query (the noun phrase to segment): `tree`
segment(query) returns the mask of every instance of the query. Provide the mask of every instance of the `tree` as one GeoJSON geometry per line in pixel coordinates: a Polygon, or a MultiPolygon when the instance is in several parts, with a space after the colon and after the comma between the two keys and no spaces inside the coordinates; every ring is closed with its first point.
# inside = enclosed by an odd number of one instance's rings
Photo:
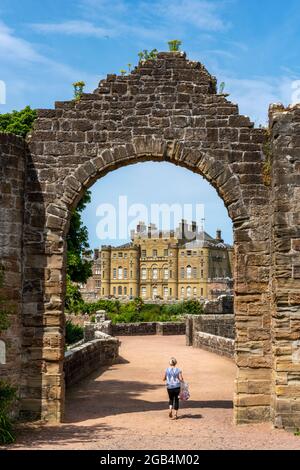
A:
{"type": "Polygon", "coordinates": [[[33,124],[37,116],[37,112],[29,107],[31,106],[26,106],[23,110],[17,111],[14,110],[10,113],[0,114],[0,132],[6,133],[10,133],[22,136],[24,139],[30,130],[31,131],[33,124]]]}
{"type": "Polygon", "coordinates": [[[91,254],[88,241],[88,232],[87,227],[84,226],[82,222],[81,215],[86,206],[91,200],[91,192],[87,190],[83,197],[79,203],[76,209],[73,210],[71,218],[69,232],[67,236],[67,273],[71,282],[85,283],[92,274],[92,261],[88,258],[91,254]]]}

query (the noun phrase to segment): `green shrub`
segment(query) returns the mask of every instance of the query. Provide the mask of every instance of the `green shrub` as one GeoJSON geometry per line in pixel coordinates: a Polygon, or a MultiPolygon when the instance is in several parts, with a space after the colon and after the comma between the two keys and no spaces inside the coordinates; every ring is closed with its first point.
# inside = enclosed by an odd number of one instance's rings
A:
{"type": "Polygon", "coordinates": [[[186,314],[191,314],[198,315],[203,314],[203,304],[196,300],[189,300],[184,302],[183,303],[183,312],[186,314]]]}
{"type": "Polygon", "coordinates": [[[9,444],[15,442],[15,436],[13,431],[12,422],[10,414],[10,411],[13,405],[17,398],[16,389],[10,385],[0,380],[0,444],[9,444]]]}
{"type": "Polygon", "coordinates": [[[37,117],[37,112],[29,107],[31,106],[26,106],[23,110],[17,111],[15,110],[10,113],[0,114],[0,132],[6,133],[10,133],[14,134],[19,135],[25,138],[26,136],[31,130],[34,122],[37,117]]]}
{"type": "Polygon", "coordinates": [[[66,344],[69,345],[73,344],[83,339],[84,335],[84,331],[82,327],[78,325],[75,325],[69,320],[66,321],[65,336],[66,344]]]}

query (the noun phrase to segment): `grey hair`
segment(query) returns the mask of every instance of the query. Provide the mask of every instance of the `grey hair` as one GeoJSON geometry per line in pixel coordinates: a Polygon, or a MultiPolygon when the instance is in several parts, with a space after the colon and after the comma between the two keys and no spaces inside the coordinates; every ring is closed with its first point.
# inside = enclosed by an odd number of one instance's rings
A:
{"type": "Polygon", "coordinates": [[[177,362],[176,358],[172,357],[169,362],[169,363],[171,366],[175,366],[177,363],[177,362]]]}

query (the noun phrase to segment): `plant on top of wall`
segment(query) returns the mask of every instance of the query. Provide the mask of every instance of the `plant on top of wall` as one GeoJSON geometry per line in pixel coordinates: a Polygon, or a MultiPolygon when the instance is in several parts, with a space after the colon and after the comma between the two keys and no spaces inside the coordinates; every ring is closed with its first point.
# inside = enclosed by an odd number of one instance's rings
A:
{"type": "Polygon", "coordinates": [[[172,40],[168,41],[169,49],[170,52],[176,52],[180,51],[180,46],[182,45],[182,41],[175,39],[176,40],[172,40]]]}
{"type": "Polygon", "coordinates": [[[28,133],[32,130],[33,123],[37,117],[37,112],[29,107],[31,106],[26,106],[25,108],[19,111],[14,110],[10,113],[0,114],[0,132],[6,133],[10,133],[21,136],[25,138],[28,133]]]}
{"type": "Polygon", "coordinates": [[[150,51],[146,50],[144,50],[138,53],[139,61],[140,63],[149,60],[156,60],[157,58],[158,50],[156,49],[154,49],[150,51]]]}
{"type": "Polygon", "coordinates": [[[83,94],[83,91],[85,86],[85,82],[83,81],[73,82],[74,92],[74,100],[78,101],[79,100],[80,100],[83,94]]]}

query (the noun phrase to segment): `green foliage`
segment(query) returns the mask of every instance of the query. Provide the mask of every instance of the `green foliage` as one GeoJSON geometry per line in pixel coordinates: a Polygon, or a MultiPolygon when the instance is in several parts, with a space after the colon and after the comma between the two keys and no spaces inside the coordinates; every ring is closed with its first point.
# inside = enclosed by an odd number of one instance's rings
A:
{"type": "Polygon", "coordinates": [[[140,313],[144,307],[144,301],[140,298],[139,297],[134,299],[133,304],[135,308],[136,312],[140,313]]]}
{"type": "Polygon", "coordinates": [[[11,421],[10,411],[13,405],[17,398],[16,389],[10,385],[0,380],[0,444],[9,444],[15,442],[15,436],[13,431],[12,420],[11,421]]]}
{"type": "Polygon", "coordinates": [[[84,331],[82,327],[78,325],[75,325],[69,320],[66,321],[65,335],[66,345],[70,345],[82,340],[84,336],[84,331]]]}
{"type": "Polygon", "coordinates": [[[78,284],[72,282],[69,275],[67,275],[66,284],[66,288],[65,307],[68,312],[75,313],[79,313],[83,308],[84,304],[78,284]]]}
{"type": "Polygon", "coordinates": [[[188,314],[199,315],[203,314],[203,306],[199,301],[195,300],[190,300],[183,302],[183,309],[185,314],[188,314]]]}
{"type": "Polygon", "coordinates": [[[32,110],[30,106],[26,106],[23,110],[17,111],[15,110],[10,113],[0,114],[0,132],[6,133],[10,133],[14,134],[19,135],[25,138],[26,136],[31,130],[34,122],[37,117],[37,114],[35,110],[32,110]]]}
{"type": "Polygon", "coordinates": [[[69,232],[67,238],[67,273],[72,282],[86,283],[87,279],[92,276],[92,262],[84,257],[91,255],[91,251],[89,250],[88,235],[88,229],[82,224],[81,214],[85,207],[91,200],[90,191],[87,191],[79,203],[76,209],[73,210],[71,218],[69,232]]]}
{"type": "Polygon", "coordinates": [[[150,51],[146,50],[144,50],[138,53],[139,61],[142,62],[149,60],[156,60],[157,58],[158,50],[156,49],[154,49],[150,51]]]}
{"type": "Polygon", "coordinates": [[[83,91],[85,86],[85,82],[83,81],[80,81],[73,83],[74,91],[74,100],[76,100],[76,101],[80,100],[83,94],[83,91]]]}
{"type": "Polygon", "coordinates": [[[294,433],[294,436],[299,437],[300,437],[300,430],[298,427],[294,433]]]}
{"type": "Polygon", "coordinates": [[[122,76],[125,76],[126,74],[126,70],[122,69],[121,68],[120,72],[122,76]]]}
{"type": "Polygon", "coordinates": [[[225,86],[226,86],[225,82],[221,82],[219,92],[221,94],[225,93],[224,92],[225,86]]]}
{"type": "Polygon", "coordinates": [[[180,51],[180,47],[182,43],[182,41],[178,40],[170,40],[169,42],[168,40],[169,50],[172,52],[176,52],[180,51]]]}

